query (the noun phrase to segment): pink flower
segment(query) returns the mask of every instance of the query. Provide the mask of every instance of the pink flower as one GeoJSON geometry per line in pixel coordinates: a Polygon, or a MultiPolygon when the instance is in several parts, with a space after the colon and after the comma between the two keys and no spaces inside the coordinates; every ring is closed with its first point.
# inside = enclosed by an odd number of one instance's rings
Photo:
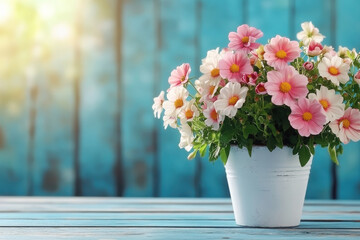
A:
{"type": "Polygon", "coordinates": [[[301,49],[299,47],[299,43],[296,41],[290,41],[288,38],[277,35],[276,37],[271,39],[269,44],[265,45],[264,49],[265,51],[264,58],[270,66],[274,67],[275,69],[279,69],[284,68],[287,64],[287,63],[292,61],[298,57],[300,56],[301,49]]]}
{"type": "Polygon", "coordinates": [[[258,78],[258,73],[256,72],[254,72],[250,74],[244,74],[241,81],[239,82],[254,86],[256,85],[256,82],[258,78]]]}
{"type": "Polygon", "coordinates": [[[172,87],[182,85],[188,81],[190,72],[191,72],[191,68],[189,64],[187,63],[185,63],[179,66],[171,72],[171,76],[169,77],[168,81],[171,86],[172,87]]]}
{"type": "Polygon", "coordinates": [[[259,43],[255,43],[255,41],[263,36],[263,32],[253,27],[249,27],[248,25],[244,24],[237,28],[237,32],[230,32],[228,36],[230,42],[228,45],[228,47],[234,50],[239,50],[247,54],[248,53],[253,50],[259,47],[260,45],[259,43]]]}
{"type": "Polygon", "coordinates": [[[314,65],[312,62],[308,62],[308,61],[304,63],[303,66],[306,70],[311,71],[313,69],[314,65]]]}
{"type": "Polygon", "coordinates": [[[319,134],[322,130],[323,126],[326,122],[326,117],[324,113],[321,105],[318,101],[314,100],[310,100],[305,98],[301,98],[291,106],[291,113],[288,118],[290,122],[290,124],[293,128],[298,130],[299,134],[302,136],[309,137],[310,134],[315,135],[319,134]]]}
{"type": "Polygon", "coordinates": [[[220,76],[223,78],[233,82],[240,82],[242,78],[243,74],[250,74],[254,71],[253,70],[248,59],[246,54],[242,52],[236,52],[234,53],[230,52],[226,52],[223,58],[219,62],[220,76]]]}
{"type": "Polygon", "coordinates": [[[308,92],[307,86],[308,80],[306,76],[300,74],[292,66],[288,66],[278,71],[272,71],[268,72],[267,76],[268,82],[264,83],[268,94],[272,96],[271,101],[276,105],[281,105],[285,104],[290,106],[295,99],[307,97],[306,96],[308,92]]]}
{"type": "Polygon", "coordinates": [[[360,83],[360,70],[355,74],[354,79],[359,85],[360,83]]]}
{"type": "Polygon", "coordinates": [[[340,138],[341,142],[345,144],[349,143],[350,139],[351,140],[355,142],[360,140],[360,111],[357,109],[353,109],[350,107],[346,109],[344,114],[341,118],[330,123],[329,125],[331,129],[336,136],[340,138]]]}
{"type": "Polygon", "coordinates": [[[317,41],[312,40],[309,45],[307,49],[307,55],[311,57],[317,56],[321,54],[322,53],[323,47],[321,44],[322,43],[315,42],[317,41]]]}
{"type": "Polygon", "coordinates": [[[263,95],[267,93],[265,86],[265,83],[262,82],[258,84],[255,89],[255,92],[260,95],[263,95]]]}

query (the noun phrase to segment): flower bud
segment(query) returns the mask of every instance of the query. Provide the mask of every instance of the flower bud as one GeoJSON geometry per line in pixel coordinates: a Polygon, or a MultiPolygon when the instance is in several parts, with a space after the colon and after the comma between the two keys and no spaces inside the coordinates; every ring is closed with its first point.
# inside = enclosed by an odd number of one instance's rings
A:
{"type": "Polygon", "coordinates": [[[360,70],[355,74],[354,79],[359,85],[360,83],[360,70]]]}
{"type": "Polygon", "coordinates": [[[306,52],[308,56],[312,57],[320,55],[322,53],[323,47],[324,46],[320,45],[322,44],[314,41],[311,41],[307,49],[307,52],[306,52]]]}
{"type": "Polygon", "coordinates": [[[307,61],[307,62],[304,63],[303,66],[306,70],[311,71],[313,69],[314,65],[312,62],[307,61]]]}
{"type": "Polygon", "coordinates": [[[190,160],[194,159],[196,157],[197,151],[198,150],[194,151],[188,155],[187,159],[190,160]]]}

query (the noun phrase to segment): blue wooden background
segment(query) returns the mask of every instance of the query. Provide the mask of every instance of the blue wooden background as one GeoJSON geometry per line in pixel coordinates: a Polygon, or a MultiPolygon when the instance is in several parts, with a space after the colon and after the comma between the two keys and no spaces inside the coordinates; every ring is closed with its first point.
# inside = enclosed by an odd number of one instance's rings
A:
{"type": "MultiPolygon", "coordinates": [[[[228,45],[227,34],[245,22],[264,31],[261,43],[278,34],[294,39],[303,21],[312,21],[326,37],[324,44],[340,45],[360,49],[360,1],[354,0],[152,0],[79,0],[75,1],[7,0],[0,3],[0,195],[69,195],[189,197],[220,197],[229,196],[222,162],[208,163],[206,158],[186,161],[187,152],[178,149],[179,133],[172,129],[164,131],[160,120],[154,119],[151,107],[153,97],[168,86],[167,79],[172,69],[183,62],[190,62],[194,76],[199,76],[198,67],[207,50],[228,45]]],[[[345,154],[340,158],[341,166],[334,168],[325,150],[318,148],[314,160],[307,194],[308,198],[360,199],[360,143],[350,143],[345,148],[345,154]]]]}

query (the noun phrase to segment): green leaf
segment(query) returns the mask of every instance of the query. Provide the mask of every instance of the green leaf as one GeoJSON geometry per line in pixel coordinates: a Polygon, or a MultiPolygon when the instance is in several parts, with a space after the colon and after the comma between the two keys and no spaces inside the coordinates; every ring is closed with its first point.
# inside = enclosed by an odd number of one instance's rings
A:
{"type": "Polygon", "coordinates": [[[209,161],[216,161],[218,157],[219,156],[220,150],[221,149],[219,145],[215,143],[212,143],[209,148],[209,161]]]}
{"type": "Polygon", "coordinates": [[[328,149],[331,160],[337,165],[339,165],[339,162],[338,161],[335,147],[331,148],[329,145],[328,149]]]}
{"type": "Polygon", "coordinates": [[[220,140],[220,144],[223,146],[227,145],[233,138],[235,134],[234,128],[228,123],[224,123],[221,129],[220,140]]]}
{"type": "Polygon", "coordinates": [[[220,156],[221,160],[222,161],[224,165],[226,165],[228,158],[230,150],[230,146],[229,144],[226,148],[222,148],[220,152],[220,156]]]}
{"type": "Polygon", "coordinates": [[[200,156],[203,157],[205,156],[207,147],[207,144],[203,144],[199,149],[200,156]]]}
{"type": "Polygon", "coordinates": [[[299,157],[301,166],[304,167],[307,163],[309,160],[311,156],[311,154],[309,148],[305,145],[304,145],[300,148],[299,153],[299,157]]]}
{"type": "Polygon", "coordinates": [[[278,134],[277,131],[277,130],[273,124],[269,124],[268,126],[274,136],[276,136],[278,134]]]}
{"type": "Polygon", "coordinates": [[[267,143],[267,147],[271,153],[276,147],[276,141],[274,137],[272,136],[271,135],[268,139],[267,143]]]}
{"type": "Polygon", "coordinates": [[[257,126],[251,125],[247,125],[244,127],[243,134],[244,138],[247,139],[250,134],[255,135],[257,134],[258,130],[256,127],[257,126]]]}
{"type": "Polygon", "coordinates": [[[293,149],[293,153],[294,155],[298,153],[300,149],[300,140],[298,137],[297,142],[294,148],[293,149]]]}
{"type": "Polygon", "coordinates": [[[247,148],[250,158],[252,153],[253,139],[248,139],[246,146],[246,147],[247,148]]]}

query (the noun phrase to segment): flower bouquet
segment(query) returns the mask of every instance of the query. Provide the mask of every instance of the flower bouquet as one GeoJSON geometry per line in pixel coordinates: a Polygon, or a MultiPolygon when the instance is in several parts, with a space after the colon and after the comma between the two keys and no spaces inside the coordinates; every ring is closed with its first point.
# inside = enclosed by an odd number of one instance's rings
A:
{"type": "Polygon", "coordinates": [[[301,166],[305,166],[315,151],[315,144],[328,148],[332,160],[338,165],[337,156],[343,152],[342,143],[346,144],[350,141],[360,141],[360,96],[359,92],[360,74],[360,58],[356,51],[341,46],[337,52],[332,47],[320,44],[324,37],[311,22],[301,23],[302,31],[297,34],[298,41],[292,41],[288,38],[277,35],[264,46],[256,42],[264,34],[258,29],[244,25],[239,26],[236,32],[230,32],[228,48],[209,50],[200,67],[200,71],[203,75],[193,82],[194,78],[190,78],[191,66],[186,62],[173,70],[168,80],[171,87],[167,90],[167,100],[165,100],[163,91],[154,100],[153,110],[157,118],[165,110],[163,118],[165,130],[168,126],[179,129],[181,136],[179,146],[189,151],[193,149],[188,158],[194,158],[198,152],[203,157],[209,148],[209,160],[213,161],[219,158],[226,164],[231,144],[246,149],[251,157],[253,145],[266,146],[270,152],[277,148],[290,147],[294,155],[298,153],[301,166]]]}
{"type": "Polygon", "coordinates": [[[311,22],[301,23],[302,31],[297,34],[298,41],[292,41],[288,38],[277,35],[264,46],[256,42],[264,34],[258,29],[244,25],[239,26],[236,32],[230,32],[228,48],[209,50],[200,67],[201,76],[197,79],[189,77],[191,69],[189,64],[185,63],[173,70],[168,80],[170,85],[165,101],[163,91],[154,100],[153,108],[155,116],[160,117],[163,110],[166,110],[163,117],[165,130],[168,126],[178,129],[181,135],[179,147],[191,152],[187,159],[193,159],[198,152],[204,158],[208,148],[210,162],[220,158],[224,164],[234,210],[236,223],[240,225],[262,227],[286,227],[299,225],[313,156],[315,152],[315,145],[327,147],[332,161],[338,164],[337,156],[343,152],[343,144],[360,140],[360,70],[360,55],[354,50],[342,47],[336,52],[333,47],[322,45],[323,36],[311,22]]]}

